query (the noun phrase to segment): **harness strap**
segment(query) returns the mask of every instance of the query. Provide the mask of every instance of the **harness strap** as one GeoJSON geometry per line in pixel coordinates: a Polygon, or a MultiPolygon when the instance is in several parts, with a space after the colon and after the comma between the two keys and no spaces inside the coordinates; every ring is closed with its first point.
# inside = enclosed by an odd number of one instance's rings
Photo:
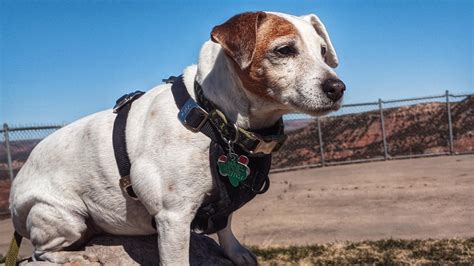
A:
{"type": "Polygon", "coordinates": [[[173,77],[173,76],[168,79],[164,80],[167,83],[172,83],[171,89],[176,105],[180,111],[179,112],[178,116],[184,126],[194,132],[201,132],[212,140],[218,143],[223,144],[225,143],[220,134],[218,130],[212,125],[211,121],[208,117],[207,111],[201,108],[192,98],[186,88],[183,79],[182,74],[178,77],[173,77]]]}
{"type": "Polygon", "coordinates": [[[129,176],[131,164],[130,163],[126,145],[126,136],[125,131],[128,115],[131,105],[129,104],[124,106],[117,113],[116,118],[114,122],[113,133],[113,139],[114,153],[120,175],[122,177],[129,176]]]}
{"type": "Polygon", "coordinates": [[[131,165],[127,150],[126,141],[126,127],[128,115],[130,109],[133,102],[144,94],[145,92],[137,91],[132,93],[125,95],[118,99],[113,109],[113,112],[118,114],[117,115],[114,122],[113,131],[113,145],[114,153],[119,173],[121,177],[119,183],[121,188],[134,200],[138,200],[137,196],[133,190],[130,179],[130,171],[131,165]]]}
{"type": "Polygon", "coordinates": [[[200,206],[191,224],[191,228],[205,234],[214,233],[226,227],[229,215],[252,199],[258,194],[262,194],[268,190],[270,183],[268,176],[271,163],[271,152],[276,151],[287,137],[283,133],[283,124],[282,119],[272,127],[252,132],[236,127],[228,121],[225,115],[211,102],[204,95],[201,87],[196,81],[194,85],[196,100],[192,99],[184,83],[182,76],[170,78],[164,81],[172,84],[171,90],[179,111],[178,117],[184,126],[193,132],[200,132],[210,138],[209,157],[211,173],[214,181],[217,198],[200,206]],[[233,187],[227,178],[219,174],[217,163],[219,157],[227,152],[228,145],[227,140],[234,140],[236,154],[245,154],[249,159],[250,174],[246,180],[237,187],[233,187]],[[267,139],[261,136],[276,136],[272,139],[267,139]]]}

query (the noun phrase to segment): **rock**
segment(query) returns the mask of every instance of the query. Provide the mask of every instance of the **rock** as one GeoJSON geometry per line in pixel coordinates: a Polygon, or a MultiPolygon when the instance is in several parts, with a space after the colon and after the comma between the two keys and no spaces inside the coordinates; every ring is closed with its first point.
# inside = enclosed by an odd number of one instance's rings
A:
{"type": "MultiPolygon", "coordinates": [[[[60,252],[62,257],[67,255],[69,262],[65,265],[146,265],[159,265],[159,260],[156,235],[148,236],[118,236],[102,235],[94,238],[80,251],[68,251],[60,252]]],[[[190,265],[233,265],[231,261],[225,256],[223,251],[217,243],[212,239],[206,236],[192,233],[190,247],[190,265]]],[[[24,262],[19,265],[26,265],[30,266],[39,265],[58,265],[56,264],[41,262],[24,262]]]]}

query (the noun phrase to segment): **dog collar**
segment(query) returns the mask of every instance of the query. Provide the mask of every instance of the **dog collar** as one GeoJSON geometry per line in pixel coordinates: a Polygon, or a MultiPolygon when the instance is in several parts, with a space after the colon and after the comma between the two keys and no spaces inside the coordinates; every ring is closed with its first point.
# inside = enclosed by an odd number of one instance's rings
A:
{"type": "Polygon", "coordinates": [[[171,77],[164,82],[173,83],[172,88],[172,92],[179,110],[178,117],[182,124],[189,130],[193,132],[201,132],[203,133],[218,143],[224,144],[230,141],[242,148],[246,152],[250,154],[270,154],[279,150],[285,141],[287,137],[284,133],[284,129],[283,120],[281,119],[274,125],[268,128],[252,131],[241,128],[229,122],[226,116],[209,100],[205,97],[201,86],[195,80],[194,87],[197,102],[189,95],[184,84],[182,76],[177,77],[171,77]]]}

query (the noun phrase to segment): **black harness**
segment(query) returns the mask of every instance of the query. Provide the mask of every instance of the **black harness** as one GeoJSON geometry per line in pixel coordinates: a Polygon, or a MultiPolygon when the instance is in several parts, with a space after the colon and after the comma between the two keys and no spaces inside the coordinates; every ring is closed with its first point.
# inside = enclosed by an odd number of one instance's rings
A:
{"type": "MultiPolygon", "coordinates": [[[[171,88],[175,102],[179,110],[178,118],[186,128],[195,133],[201,132],[210,138],[209,157],[211,173],[216,187],[215,195],[199,208],[191,224],[191,229],[207,234],[214,233],[225,228],[227,224],[228,216],[252,199],[258,194],[262,194],[268,190],[270,183],[268,176],[271,163],[271,153],[279,149],[287,137],[283,133],[283,123],[281,119],[272,127],[252,132],[239,128],[228,122],[224,114],[218,110],[214,104],[205,98],[200,86],[196,81],[194,88],[197,102],[190,96],[184,84],[182,76],[177,77],[171,77],[165,81],[172,84],[171,88]],[[227,176],[223,176],[218,169],[218,161],[221,156],[230,153],[229,149],[239,155],[245,155],[248,159],[248,166],[250,170],[247,178],[236,187],[232,185],[227,176]]],[[[130,162],[126,148],[125,129],[128,115],[132,102],[142,96],[144,92],[138,91],[125,95],[118,99],[113,111],[118,114],[114,123],[113,138],[114,153],[121,178],[119,184],[129,197],[139,200],[131,187],[130,176],[130,162]]],[[[151,220],[155,228],[154,219],[151,220]]]]}

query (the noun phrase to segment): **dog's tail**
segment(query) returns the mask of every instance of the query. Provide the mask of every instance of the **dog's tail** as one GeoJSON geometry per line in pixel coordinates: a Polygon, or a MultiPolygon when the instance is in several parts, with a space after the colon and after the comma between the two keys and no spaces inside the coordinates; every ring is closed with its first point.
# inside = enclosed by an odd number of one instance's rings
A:
{"type": "Polygon", "coordinates": [[[21,243],[23,237],[16,231],[15,231],[9,247],[9,249],[5,257],[5,266],[15,266],[17,262],[19,251],[19,250],[21,243]]]}

